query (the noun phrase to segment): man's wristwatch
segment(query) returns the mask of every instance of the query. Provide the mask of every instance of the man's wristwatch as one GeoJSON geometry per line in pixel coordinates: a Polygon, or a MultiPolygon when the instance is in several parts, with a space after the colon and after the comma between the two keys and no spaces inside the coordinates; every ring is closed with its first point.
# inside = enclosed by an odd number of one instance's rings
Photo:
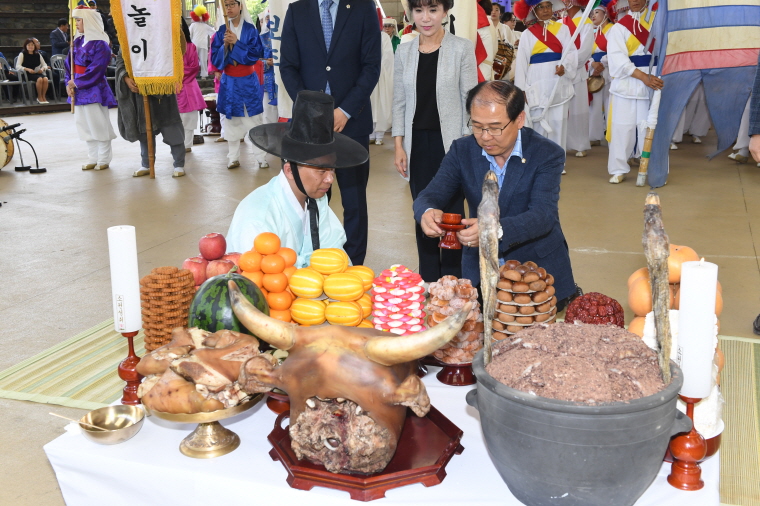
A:
{"type": "Polygon", "coordinates": [[[503,236],[503,230],[501,225],[499,225],[497,236],[497,239],[501,240],[503,236]]]}

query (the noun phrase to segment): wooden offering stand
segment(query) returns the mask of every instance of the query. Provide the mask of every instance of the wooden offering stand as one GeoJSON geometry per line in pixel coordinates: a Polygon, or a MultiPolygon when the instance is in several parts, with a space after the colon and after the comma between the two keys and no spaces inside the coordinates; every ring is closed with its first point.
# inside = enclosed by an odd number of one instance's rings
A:
{"type": "MultiPolygon", "coordinates": [[[[673,457],[673,462],[671,468],[671,473],[667,478],[668,483],[676,488],[687,491],[698,490],[704,487],[704,482],[701,478],[701,468],[698,462],[705,458],[707,449],[704,437],[697,432],[693,424],[690,432],[674,437],[670,443],[670,451],[673,457]]],[[[702,399],[679,396],[687,404],[687,416],[693,421],[694,405],[702,399]]]]}
{"type": "Polygon", "coordinates": [[[442,221],[439,225],[440,228],[446,231],[446,233],[439,243],[439,248],[444,249],[462,249],[462,246],[457,237],[456,232],[465,228],[461,223],[462,218],[461,214],[445,213],[442,216],[442,221]]]}
{"type": "Polygon", "coordinates": [[[133,339],[139,333],[136,331],[121,334],[127,339],[128,345],[128,356],[118,365],[118,374],[121,379],[127,383],[123,390],[123,396],[121,400],[121,404],[132,405],[139,405],[141,402],[137,394],[138,388],[143,378],[135,369],[140,360],[135,353],[133,339]]]}
{"type": "Polygon", "coordinates": [[[337,489],[349,492],[351,499],[362,501],[369,501],[385,497],[385,491],[414,483],[421,483],[427,487],[440,484],[446,476],[445,467],[455,454],[460,455],[464,450],[460,443],[463,432],[433,406],[426,417],[421,418],[408,411],[396,452],[386,468],[382,472],[368,475],[356,473],[348,474],[338,474],[327,471],[324,467],[305,460],[298,460],[292,450],[288,427],[281,427],[284,420],[290,416],[288,411],[278,416],[273,430],[267,438],[274,447],[269,453],[271,458],[282,463],[288,473],[287,482],[293,488],[301,490],[310,490],[315,486],[337,489]]]}
{"type": "Polygon", "coordinates": [[[286,412],[289,412],[290,408],[290,403],[288,394],[279,392],[270,391],[267,394],[266,406],[274,413],[279,415],[286,412]]]}
{"type": "Polygon", "coordinates": [[[221,127],[220,114],[217,110],[217,103],[214,99],[203,97],[208,111],[209,123],[203,127],[202,131],[208,135],[221,135],[221,127]]]}

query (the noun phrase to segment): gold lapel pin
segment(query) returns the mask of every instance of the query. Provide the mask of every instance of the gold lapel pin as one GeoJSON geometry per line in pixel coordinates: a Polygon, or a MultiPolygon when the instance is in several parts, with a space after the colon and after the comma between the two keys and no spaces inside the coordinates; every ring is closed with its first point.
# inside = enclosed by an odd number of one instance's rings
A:
{"type": "Polygon", "coordinates": [[[350,9],[350,4],[349,4],[345,7],[348,9],[350,9]]]}
{"type": "Polygon", "coordinates": [[[526,163],[526,159],[524,158],[522,158],[522,162],[523,164],[526,163]]]}

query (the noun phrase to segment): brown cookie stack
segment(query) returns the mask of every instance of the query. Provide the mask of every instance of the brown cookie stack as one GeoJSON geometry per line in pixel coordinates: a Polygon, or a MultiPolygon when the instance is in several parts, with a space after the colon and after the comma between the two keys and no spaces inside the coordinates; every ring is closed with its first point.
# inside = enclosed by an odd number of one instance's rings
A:
{"type": "Polygon", "coordinates": [[[556,300],[553,276],[533,262],[527,262],[523,264],[516,260],[509,260],[500,269],[500,279],[497,285],[497,306],[495,318],[492,323],[494,332],[493,336],[495,340],[500,340],[519,331],[538,323],[552,323],[556,316],[556,300]]]}
{"type": "Polygon", "coordinates": [[[449,275],[443,277],[436,282],[431,283],[428,289],[430,296],[428,304],[425,308],[429,315],[427,319],[428,326],[432,327],[436,325],[463,308],[467,301],[473,301],[473,306],[462,328],[452,340],[434,353],[433,356],[442,362],[449,364],[466,364],[471,363],[475,355],[483,346],[483,318],[477,298],[478,296],[477,289],[473,287],[470,280],[457,278],[449,275]]]}
{"type": "Polygon", "coordinates": [[[145,350],[152,351],[162,346],[171,340],[172,329],[176,327],[186,327],[188,319],[188,313],[190,305],[195,293],[194,280],[192,272],[186,269],[180,270],[175,267],[160,267],[152,269],[151,273],[140,280],[142,318],[145,337],[145,350]]]}

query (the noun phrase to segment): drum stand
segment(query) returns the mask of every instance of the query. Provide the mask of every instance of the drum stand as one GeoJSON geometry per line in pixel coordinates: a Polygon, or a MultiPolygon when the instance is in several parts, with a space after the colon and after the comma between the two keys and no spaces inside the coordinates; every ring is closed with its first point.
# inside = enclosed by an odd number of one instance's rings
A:
{"type": "Polygon", "coordinates": [[[19,172],[24,171],[28,171],[33,174],[41,173],[45,173],[47,170],[43,167],[44,168],[39,167],[38,159],[36,153],[36,151],[32,145],[32,144],[18,136],[15,137],[17,149],[19,153],[21,164],[21,166],[16,166],[15,171],[19,172]],[[24,166],[23,156],[22,152],[20,148],[20,141],[22,141],[29,145],[31,148],[35,157],[36,168],[32,170],[31,166],[24,166]]]}

